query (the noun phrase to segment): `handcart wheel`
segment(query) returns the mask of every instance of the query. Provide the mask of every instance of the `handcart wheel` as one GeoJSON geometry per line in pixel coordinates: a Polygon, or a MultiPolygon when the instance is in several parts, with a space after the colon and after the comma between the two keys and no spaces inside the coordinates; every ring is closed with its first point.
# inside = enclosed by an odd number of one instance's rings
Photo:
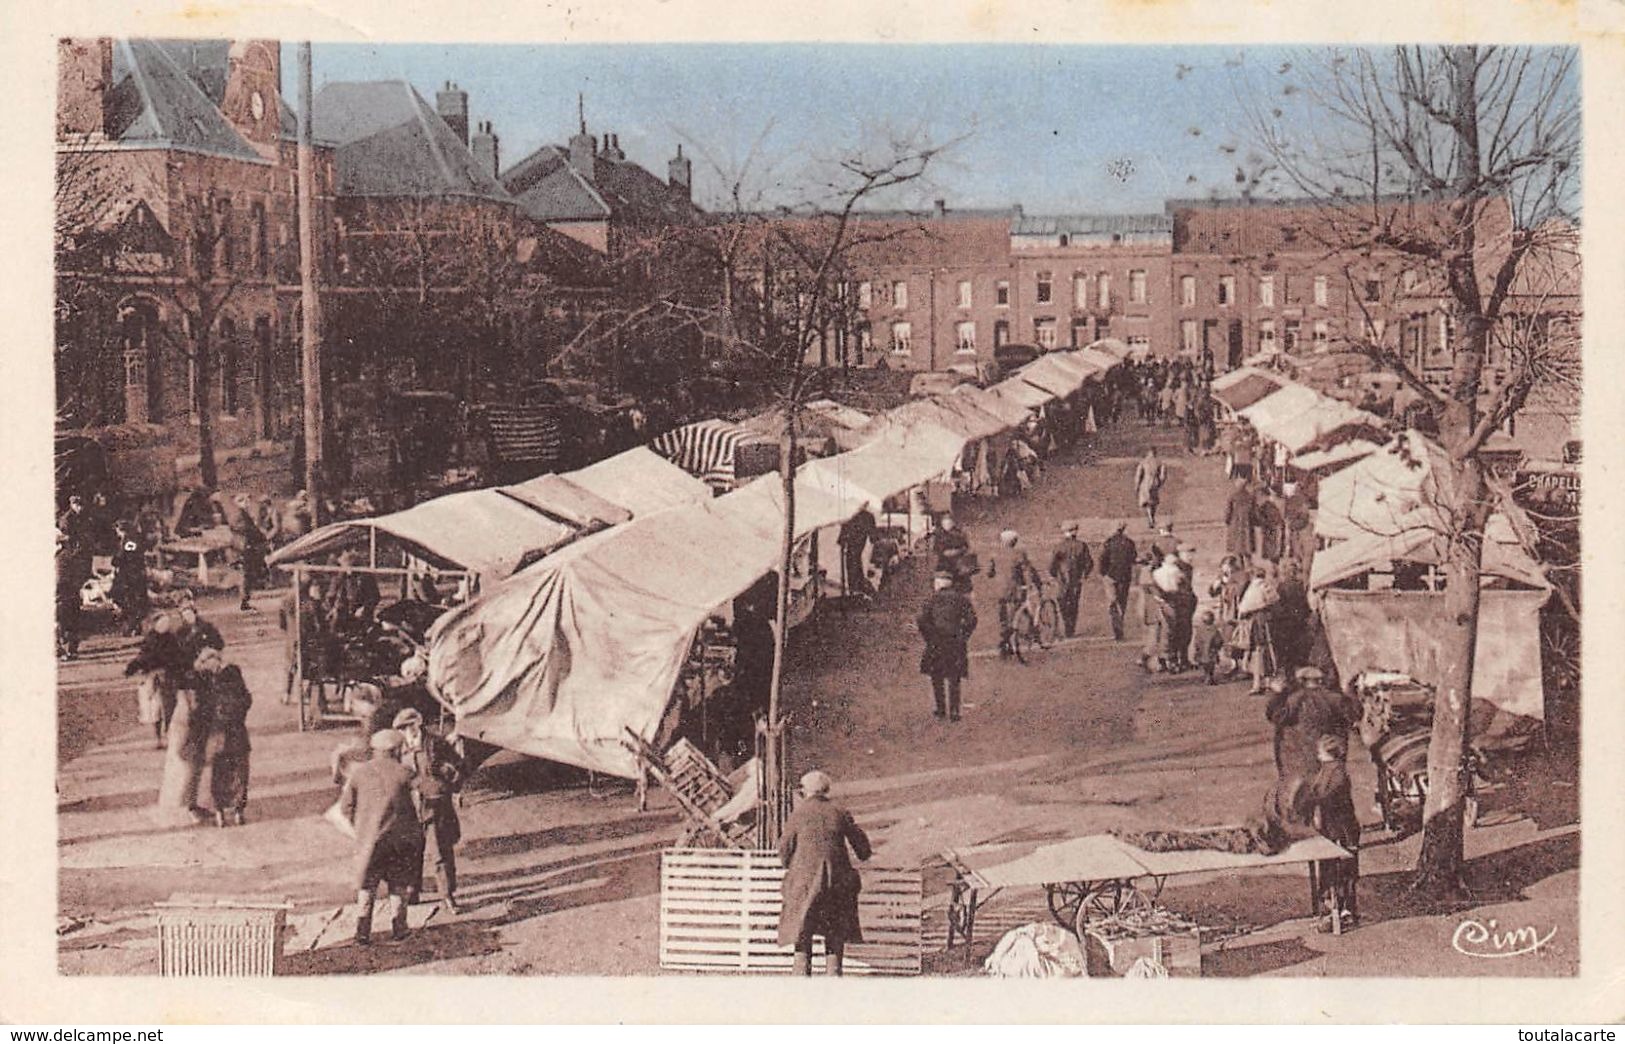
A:
{"type": "Polygon", "coordinates": [[[1063,927],[1073,929],[1081,909],[1089,895],[1090,887],[1087,882],[1067,882],[1045,886],[1047,903],[1053,918],[1063,927]]]}

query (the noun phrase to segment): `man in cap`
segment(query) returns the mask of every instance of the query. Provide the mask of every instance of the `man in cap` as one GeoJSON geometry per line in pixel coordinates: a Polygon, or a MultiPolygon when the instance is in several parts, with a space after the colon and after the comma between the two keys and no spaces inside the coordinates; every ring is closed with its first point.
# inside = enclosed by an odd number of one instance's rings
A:
{"type": "Polygon", "coordinates": [[[934,716],[941,720],[945,715],[952,721],[959,722],[961,681],[968,675],[968,639],[977,626],[977,617],[969,598],[955,588],[956,575],[943,569],[933,579],[933,593],[924,604],[915,623],[925,642],[920,664],[920,671],[930,677],[934,700],[934,716]]]}
{"type": "Polygon", "coordinates": [[[1013,655],[1011,640],[1015,613],[1025,599],[1027,586],[1038,581],[1038,576],[1025,551],[1020,546],[1019,533],[1011,528],[1000,533],[1000,549],[990,559],[986,576],[997,581],[1000,640],[999,650],[1001,656],[1013,655]]]}
{"type": "Polygon", "coordinates": [[[1062,622],[1067,637],[1075,637],[1082,585],[1093,570],[1094,563],[1086,543],[1078,538],[1079,525],[1071,520],[1062,523],[1062,538],[1052,553],[1049,569],[1050,575],[1058,581],[1060,589],[1058,599],[1062,622]]]}
{"type": "Polygon", "coordinates": [[[871,856],[870,840],[848,811],[830,799],[832,780],[823,771],[814,770],[801,777],[800,799],[786,821],[778,850],[785,871],[777,941],[794,947],[794,975],[810,975],[813,936],[822,936],[826,944],[826,974],[841,975],[845,945],[864,941],[857,911],[861,880],[848,855],[848,845],[861,862],[871,856]]]}
{"type": "Polygon", "coordinates": [[[353,824],[357,843],[355,878],[358,906],[354,940],[361,946],[371,942],[371,921],[378,884],[388,885],[392,938],[399,940],[406,936],[407,901],[415,895],[421,880],[424,836],[413,801],[411,770],[399,761],[406,736],[390,728],[373,734],[369,742],[373,757],[353,767],[344,785],[339,805],[342,815],[353,824]]]}
{"type": "Polygon", "coordinates": [[[976,570],[974,558],[971,554],[969,540],[952,515],[944,514],[941,519],[939,529],[934,538],[936,557],[936,572],[946,571],[953,576],[955,589],[968,595],[972,588],[972,577],[976,570]]]}
{"type": "Polygon", "coordinates": [[[458,912],[455,900],[456,874],[455,846],[460,837],[460,823],[453,798],[463,782],[463,762],[451,745],[424,728],[423,715],[414,707],[399,711],[392,726],[405,737],[400,761],[412,771],[413,801],[424,832],[426,851],[442,904],[449,913],[458,912]]]}
{"type": "Polygon", "coordinates": [[[1099,562],[1100,575],[1107,588],[1109,620],[1114,640],[1121,641],[1124,637],[1124,621],[1130,588],[1136,572],[1138,551],[1132,539],[1126,535],[1127,522],[1118,522],[1112,535],[1107,538],[1103,545],[1099,562]]]}

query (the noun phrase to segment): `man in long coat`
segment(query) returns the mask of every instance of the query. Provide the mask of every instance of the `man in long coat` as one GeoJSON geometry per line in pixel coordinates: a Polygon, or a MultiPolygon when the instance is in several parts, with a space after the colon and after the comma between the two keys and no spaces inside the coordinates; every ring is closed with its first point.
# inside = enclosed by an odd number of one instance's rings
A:
{"type": "Polygon", "coordinates": [[[1052,554],[1049,570],[1051,576],[1059,582],[1060,589],[1058,599],[1063,626],[1067,637],[1075,636],[1082,585],[1093,569],[1094,563],[1086,543],[1078,539],[1078,523],[1069,520],[1062,525],[1063,537],[1052,554]]]}
{"type": "Polygon", "coordinates": [[[1126,534],[1127,523],[1120,522],[1113,533],[1103,544],[1099,563],[1100,575],[1108,587],[1108,616],[1114,639],[1120,641],[1124,638],[1124,621],[1130,588],[1137,569],[1137,549],[1133,541],[1126,534]]]}
{"type": "Polygon", "coordinates": [[[802,797],[786,821],[779,846],[781,861],[786,870],[782,886],[783,899],[778,930],[778,942],[794,947],[794,974],[811,975],[812,937],[823,936],[826,948],[826,974],[841,975],[845,945],[863,941],[857,906],[862,882],[848,855],[848,845],[861,862],[871,856],[870,840],[848,811],[830,799],[831,780],[824,772],[813,770],[802,777],[800,788],[802,797]]]}
{"type": "Polygon", "coordinates": [[[968,674],[968,639],[977,626],[977,617],[969,598],[955,588],[955,575],[944,570],[933,578],[934,592],[921,609],[915,621],[925,643],[919,669],[931,679],[935,707],[934,716],[941,720],[945,715],[952,721],[959,721],[961,682],[968,674]]]}
{"type": "Polygon", "coordinates": [[[1247,480],[1238,478],[1226,504],[1224,519],[1226,527],[1226,553],[1235,556],[1244,564],[1249,561],[1253,553],[1253,527],[1256,514],[1256,505],[1247,480]]]}
{"type": "Polygon", "coordinates": [[[393,728],[373,734],[369,743],[373,757],[354,766],[346,780],[340,799],[340,812],[354,827],[357,844],[354,879],[358,906],[354,940],[360,945],[369,944],[376,889],[381,882],[388,885],[392,938],[400,939],[406,936],[407,902],[416,892],[421,879],[424,837],[413,801],[411,770],[399,761],[405,737],[393,728]]]}
{"type": "Polygon", "coordinates": [[[1286,529],[1284,517],[1272,497],[1263,496],[1255,503],[1254,518],[1259,557],[1271,562],[1279,562],[1285,549],[1286,529]]]}
{"type": "Polygon", "coordinates": [[[1156,529],[1156,516],[1160,501],[1161,491],[1167,480],[1167,466],[1159,459],[1154,446],[1149,448],[1137,466],[1135,476],[1135,482],[1138,505],[1145,511],[1149,529],[1156,529]]]}

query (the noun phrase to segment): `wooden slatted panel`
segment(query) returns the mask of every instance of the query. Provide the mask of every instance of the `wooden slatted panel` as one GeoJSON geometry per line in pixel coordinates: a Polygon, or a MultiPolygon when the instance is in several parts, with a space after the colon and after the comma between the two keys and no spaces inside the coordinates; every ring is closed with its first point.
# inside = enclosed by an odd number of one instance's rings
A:
{"type": "MultiPolygon", "coordinates": [[[[783,873],[776,851],[713,849],[667,849],[662,857],[660,965],[669,970],[745,973],[788,973],[792,968],[792,950],[776,943],[783,873]]],[[[919,975],[922,967],[922,878],[921,871],[863,866],[859,914],[866,942],[847,946],[843,971],[855,975],[919,975]]],[[[815,937],[813,968],[822,972],[823,940],[815,937]]]]}

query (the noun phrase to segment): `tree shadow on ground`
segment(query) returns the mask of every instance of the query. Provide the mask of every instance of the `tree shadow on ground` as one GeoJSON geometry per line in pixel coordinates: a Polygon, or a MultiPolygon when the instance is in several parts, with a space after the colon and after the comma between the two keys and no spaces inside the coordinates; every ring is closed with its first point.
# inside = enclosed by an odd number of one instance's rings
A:
{"type": "MultiPolygon", "coordinates": [[[[501,953],[502,947],[495,927],[488,922],[467,921],[428,925],[410,933],[404,941],[389,941],[387,927],[379,920],[376,925],[371,946],[360,946],[350,942],[314,950],[285,954],[280,973],[289,976],[352,975],[378,974],[403,970],[437,961],[484,956],[501,953]]],[[[353,921],[341,917],[339,922],[353,929],[353,921]]]]}

